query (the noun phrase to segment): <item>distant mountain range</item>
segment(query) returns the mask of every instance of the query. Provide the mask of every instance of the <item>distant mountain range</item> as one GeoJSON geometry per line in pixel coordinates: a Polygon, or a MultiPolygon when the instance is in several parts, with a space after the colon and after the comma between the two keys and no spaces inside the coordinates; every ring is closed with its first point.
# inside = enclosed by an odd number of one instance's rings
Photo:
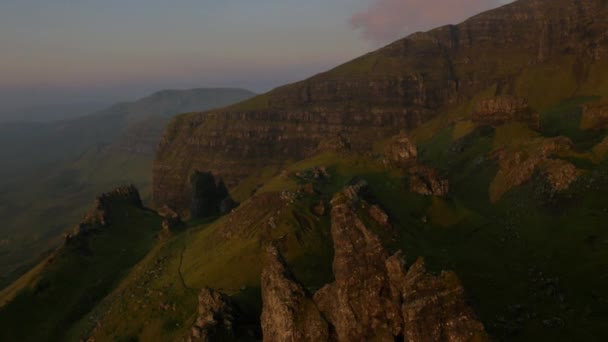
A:
{"type": "Polygon", "coordinates": [[[0,123],[15,122],[46,123],[61,120],[74,119],[88,113],[92,113],[107,107],[110,104],[101,102],[86,102],[84,103],[50,104],[33,107],[18,108],[12,109],[6,109],[0,110],[0,123]]]}
{"type": "Polygon", "coordinates": [[[4,279],[11,278],[10,273],[38,257],[39,253],[56,244],[56,239],[71,221],[77,220],[92,198],[103,189],[127,183],[137,184],[142,190],[142,194],[148,197],[151,174],[151,163],[165,124],[175,114],[221,107],[246,99],[255,95],[247,90],[226,88],[204,88],[187,90],[163,90],[134,102],[116,104],[102,111],[72,119],[45,123],[16,122],[0,124],[0,158],[4,163],[0,172],[0,217],[3,223],[0,229],[0,240],[5,241],[0,247],[0,273],[4,279]]]}

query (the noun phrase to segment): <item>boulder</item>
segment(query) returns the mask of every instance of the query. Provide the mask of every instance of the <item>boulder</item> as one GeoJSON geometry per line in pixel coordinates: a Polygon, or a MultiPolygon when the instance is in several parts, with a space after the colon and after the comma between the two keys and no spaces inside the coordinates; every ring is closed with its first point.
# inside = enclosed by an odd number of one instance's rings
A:
{"type": "Polygon", "coordinates": [[[423,165],[417,165],[409,169],[409,183],[410,191],[419,194],[429,196],[446,196],[449,191],[449,181],[440,178],[436,170],[430,167],[423,165]]]}
{"type": "Polygon", "coordinates": [[[407,168],[416,162],[417,158],[417,148],[411,141],[407,135],[402,133],[393,137],[386,147],[384,152],[385,160],[384,159],[385,164],[401,168],[407,168]]]}
{"type": "Polygon", "coordinates": [[[233,315],[234,307],[229,297],[222,293],[209,288],[203,288],[199,294],[198,299],[198,315],[192,328],[189,341],[199,341],[208,342],[233,337],[233,332],[234,319],[233,315]]]}

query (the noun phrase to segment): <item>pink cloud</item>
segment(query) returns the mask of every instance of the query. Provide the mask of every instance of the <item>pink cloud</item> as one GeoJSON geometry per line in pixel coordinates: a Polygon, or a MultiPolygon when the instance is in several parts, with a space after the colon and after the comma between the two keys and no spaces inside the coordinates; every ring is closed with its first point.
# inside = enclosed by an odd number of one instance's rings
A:
{"type": "Polygon", "coordinates": [[[351,17],[350,24],[356,29],[360,30],[363,38],[368,39],[376,43],[386,43],[417,31],[428,30],[437,26],[448,24],[454,24],[482,11],[490,9],[508,1],[502,0],[373,0],[372,4],[364,11],[357,13],[351,17]]]}

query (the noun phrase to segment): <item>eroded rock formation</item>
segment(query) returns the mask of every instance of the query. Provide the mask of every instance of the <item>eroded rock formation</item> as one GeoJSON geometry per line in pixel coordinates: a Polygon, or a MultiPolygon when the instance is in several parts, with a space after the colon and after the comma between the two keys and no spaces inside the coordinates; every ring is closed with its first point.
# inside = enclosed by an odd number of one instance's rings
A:
{"type": "Polygon", "coordinates": [[[502,196],[510,190],[528,181],[538,172],[544,174],[547,178],[554,191],[563,191],[582,174],[582,171],[577,169],[573,164],[564,160],[553,158],[561,152],[569,152],[572,148],[572,142],[566,137],[546,138],[541,137],[532,139],[523,143],[500,150],[496,153],[498,157],[499,170],[495,178],[490,186],[490,200],[494,202],[498,201],[502,196]]]}
{"type": "Polygon", "coordinates": [[[110,192],[103,194],[96,199],[92,207],[88,210],[83,219],[74,229],[72,232],[65,234],[65,242],[67,243],[80,236],[84,236],[93,232],[107,225],[109,220],[110,212],[115,206],[121,202],[126,202],[137,207],[143,207],[142,202],[138,191],[133,185],[129,186],[119,187],[110,192]]]}
{"type": "Polygon", "coordinates": [[[234,309],[230,299],[227,295],[209,288],[203,288],[198,297],[198,315],[194,324],[191,330],[191,334],[189,341],[193,342],[197,341],[208,342],[227,339],[233,337],[233,330],[234,320],[233,311],[234,309]]]}
{"type": "Polygon", "coordinates": [[[604,104],[591,104],[583,106],[581,119],[581,129],[600,129],[608,127],[608,105],[604,104]]]}
{"type": "Polygon", "coordinates": [[[526,99],[503,95],[490,98],[479,101],[475,106],[472,115],[473,122],[482,125],[493,125],[495,126],[511,122],[522,122],[528,124],[530,127],[539,128],[539,115],[531,109],[526,99]]]}
{"type": "Polygon", "coordinates": [[[264,341],[271,342],[290,342],[307,341],[311,342],[328,341],[329,337],[328,325],[307,292],[302,285],[297,282],[286,267],[275,246],[268,248],[265,268],[262,273],[261,278],[262,297],[264,305],[261,320],[264,341]]]}
{"type": "Polygon", "coordinates": [[[401,168],[406,168],[416,163],[417,159],[417,148],[411,141],[407,135],[402,133],[393,137],[386,147],[384,152],[386,164],[401,168]]]}
{"type": "Polygon", "coordinates": [[[423,165],[418,165],[411,167],[408,171],[409,185],[410,191],[423,195],[430,196],[444,196],[448,194],[449,190],[449,181],[439,177],[437,171],[430,167],[423,165]]]}
{"type": "Polygon", "coordinates": [[[366,227],[358,215],[357,207],[364,203],[352,198],[352,187],[347,191],[338,194],[332,199],[331,220],[331,232],[335,251],[333,265],[335,281],[325,286],[314,294],[312,303],[309,295],[287,270],[275,248],[270,250],[270,260],[262,275],[264,313],[262,319],[264,339],[270,341],[285,341],[306,340],[325,341],[487,341],[488,337],[483,326],[477,319],[465,299],[464,291],[456,275],[452,272],[443,272],[437,276],[426,272],[422,258],[408,268],[401,251],[391,255],[383,246],[378,236],[366,227]]]}

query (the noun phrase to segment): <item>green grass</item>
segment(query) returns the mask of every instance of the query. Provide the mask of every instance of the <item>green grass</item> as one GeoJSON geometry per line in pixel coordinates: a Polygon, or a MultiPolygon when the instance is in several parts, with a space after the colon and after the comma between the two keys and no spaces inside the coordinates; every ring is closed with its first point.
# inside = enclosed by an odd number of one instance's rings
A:
{"type": "Polygon", "coordinates": [[[137,262],[146,255],[156,241],[156,234],[160,229],[160,219],[152,212],[136,208],[126,203],[113,203],[113,213],[110,218],[111,224],[95,234],[78,243],[67,245],[59,250],[53,260],[40,271],[35,284],[25,288],[9,303],[0,309],[0,341],[23,341],[62,340],[70,327],[96,305],[98,301],[108,294],[137,262]]]}
{"type": "Polygon", "coordinates": [[[584,97],[575,97],[564,100],[553,106],[541,113],[540,117],[542,134],[549,137],[558,136],[565,136],[571,139],[579,149],[588,149],[600,142],[605,135],[605,131],[601,130],[582,130],[581,125],[582,105],[599,100],[600,98],[596,96],[586,96],[584,97]]]}
{"type": "Polygon", "coordinates": [[[26,182],[26,187],[21,182],[5,188],[0,193],[0,203],[6,203],[5,207],[0,204],[0,215],[4,220],[0,240],[6,239],[8,244],[0,246],[0,253],[3,261],[0,265],[0,274],[8,275],[0,279],[0,289],[8,285],[48,255],[48,251],[59,245],[61,234],[79,221],[88,207],[99,194],[122,185],[135,184],[140,191],[143,201],[149,203],[151,196],[151,157],[144,157],[129,155],[118,152],[98,152],[91,150],[75,161],[62,163],[52,167],[48,167],[45,176],[40,178],[32,178],[26,182]]]}

